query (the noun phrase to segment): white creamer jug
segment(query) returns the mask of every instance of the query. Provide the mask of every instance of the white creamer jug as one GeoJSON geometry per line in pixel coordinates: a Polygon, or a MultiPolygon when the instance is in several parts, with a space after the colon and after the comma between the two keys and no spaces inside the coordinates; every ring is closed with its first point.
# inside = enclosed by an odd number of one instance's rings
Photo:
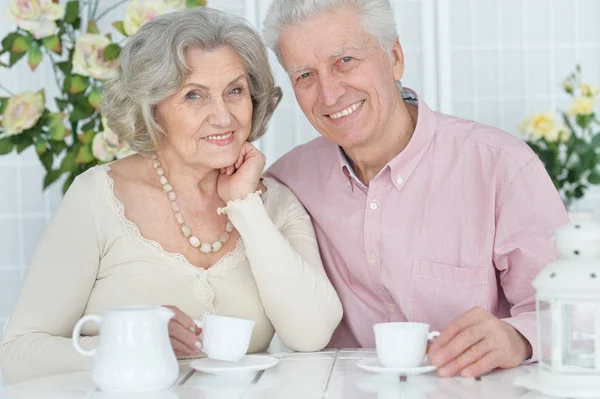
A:
{"type": "Polygon", "coordinates": [[[174,316],[174,312],[161,306],[131,306],[110,309],[103,315],[87,315],[78,321],[73,330],[73,344],[78,352],[87,356],[93,356],[92,379],[100,390],[115,392],[146,392],[167,389],[174,383],[178,376],[178,363],[171,345],[168,330],[169,320],[174,316]],[[97,322],[100,326],[100,342],[97,348],[84,351],[79,342],[81,328],[88,321],[97,322]]]}

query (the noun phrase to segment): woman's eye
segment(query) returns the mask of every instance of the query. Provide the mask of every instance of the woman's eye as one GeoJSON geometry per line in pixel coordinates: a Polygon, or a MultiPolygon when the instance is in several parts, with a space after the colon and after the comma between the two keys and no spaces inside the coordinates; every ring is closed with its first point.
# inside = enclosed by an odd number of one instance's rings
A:
{"type": "Polygon", "coordinates": [[[186,97],[189,99],[194,100],[199,99],[200,97],[197,93],[193,92],[189,92],[191,93],[188,93],[186,97]]]}
{"type": "Polygon", "coordinates": [[[242,89],[240,88],[235,88],[230,91],[230,94],[240,94],[242,91],[242,89]]]}

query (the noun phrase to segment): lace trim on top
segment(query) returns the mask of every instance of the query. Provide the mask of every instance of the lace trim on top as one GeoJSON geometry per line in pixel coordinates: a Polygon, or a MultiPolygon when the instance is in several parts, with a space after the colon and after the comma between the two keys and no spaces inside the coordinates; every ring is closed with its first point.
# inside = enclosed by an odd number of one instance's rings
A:
{"type": "MultiPolygon", "coordinates": [[[[117,218],[124,229],[137,243],[149,249],[155,254],[172,262],[177,263],[195,272],[207,272],[202,274],[216,275],[217,273],[229,270],[239,264],[245,256],[245,248],[243,238],[238,238],[235,249],[222,257],[214,265],[207,269],[200,268],[191,264],[183,254],[177,253],[172,253],[165,250],[159,242],[145,238],[141,233],[137,225],[129,220],[125,215],[125,211],[123,203],[117,198],[114,192],[114,181],[108,173],[111,169],[109,163],[101,166],[105,173],[109,190],[109,201],[116,211],[117,218]]],[[[278,186],[272,183],[271,179],[267,178],[262,181],[268,189],[262,196],[265,207],[269,213],[278,202],[279,193],[278,186]]]]}

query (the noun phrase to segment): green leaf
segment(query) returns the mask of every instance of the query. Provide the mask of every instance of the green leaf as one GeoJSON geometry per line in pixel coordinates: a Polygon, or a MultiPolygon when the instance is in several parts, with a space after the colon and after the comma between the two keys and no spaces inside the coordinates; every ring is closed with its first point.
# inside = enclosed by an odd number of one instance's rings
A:
{"type": "Polygon", "coordinates": [[[28,55],[28,62],[29,66],[32,71],[36,71],[35,70],[41,62],[43,58],[43,54],[41,49],[38,44],[34,41],[28,55]]]}
{"type": "Polygon", "coordinates": [[[69,173],[74,171],[78,169],[78,165],[76,162],[77,155],[80,147],[80,145],[74,145],[73,149],[69,150],[61,162],[60,171],[64,173],[69,173]]]}
{"type": "Polygon", "coordinates": [[[59,69],[64,73],[66,77],[69,77],[71,73],[72,67],[72,63],[69,61],[65,61],[56,64],[59,69]]]}
{"type": "Polygon", "coordinates": [[[60,111],[64,111],[64,110],[70,103],[67,101],[59,98],[55,98],[55,101],[57,106],[60,111]]]}
{"type": "Polygon", "coordinates": [[[101,100],[101,92],[99,87],[98,86],[94,86],[91,90],[89,95],[88,98],[89,103],[97,110],[100,108],[101,100]]]}
{"type": "Polygon", "coordinates": [[[128,36],[124,28],[124,24],[123,21],[116,21],[112,23],[112,26],[120,33],[124,36],[128,36]]]}
{"type": "Polygon", "coordinates": [[[76,122],[81,120],[86,119],[93,115],[95,111],[94,107],[90,104],[88,100],[84,98],[84,99],[78,101],[74,108],[72,113],[70,115],[69,120],[72,122],[76,122]]]}
{"type": "Polygon", "coordinates": [[[587,128],[591,121],[595,119],[595,115],[592,113],[593,114],[583,115],[577,115],[576,118],[576,122],[581,128],[585,130],[587,128]]]}
{"type": "Polygon", "coordinates": [[[42,39],[43,45],[49,50],[57,54],[61,54],[62,52],[62,48],[60,39],[57,35],[53,35],[42,39]]]}
{"type": "Polygon", "coordinates": [[[8,154],[12,152],[14,148],[14,145],[10,137],[0,138],[0,155],[4,155],[8,154]]]}
{"type": "Polygon", "coordinates": [[[594,169],[588,177],[587,181],[591,184],[597,185],[600,184],[600,172],[598,169],[594,169]]]}
{"type": "Polygon", "coordinates": [[[28,51],[31,47],[32,43],[32,41],[29,37],[20,35],[16,37],[12,44],[12,46],[11,51],[15,53],[24,53],[28,51]]]}
{"type": "Polygon", "coordinates": [[[44,179],[43,184],[43,189],[45,189],[57,180],[59,179],[62,174],[63,173],[59,170],[50,170],[52,171],[48,171],[44,179]]]}
{"type": "Polygon", "coordinates": [[[97,25],[95,21],[91,20],[92,21],[89,21],[87,28],[87,33],[94,34],[99,34],[100,32],[97,25]]]}
{"type": "Polygon", "coordinates": [[[2,52],[6,52],[11,51],[13,44],[14,40],[21,35],[16,32],[15,32],[8,34],[2,41],[2,52]]]}
{"type": "Polygon", "coordinates": [[[96,123],[98,119],[99,118],[92,118],[91,120],[87,122],[82,126],[81,127],[81,131],[86,132],[84,131],[92,130],[96,130],[96,123]]]}
{"type": "Polygon", "coordinates": [[[81,143],[86,144],[91,144],[95,135],[96,135],[96,131],[91,129],[87,130],[83,133],[78,136],[78,139],[81,143]]]}
{"type": "Polygon", "coordinates": [[[197,7],[197,5],[196,0],[186,0],[186,8],[193,8],[197,7]]]}
{"type": "Polygon", "coordinates": [[[64,21],[68,23],[73,24],[77,21],[79,12],[79,1],[69,1],[66,6],[64,21]]]}
{"type": "Polygon", "coordinates": [[[49,134],[52,139],[56,141],[60,141],[64,139],[67,135],[68,131],[66,127],[61,123],[60,124],[56,124],[51,126],[49,130],[49,134]]]}
{"type": "Polygon", "coordinates": [[[54,155],[51,151],[47,151],[42,154],[38,154],[40,161],[44,167],[47,172],[51,171],[54,159],[54,155]]]}
{"type": "Polygon", "coordinates": [[[5,97],[0,97],[0,115],[2,115],[6,106],[7,106],[9,98],[5,97]]]}
{"type": "Polygon", "coordinates": [[[21,153],[30,146],[34,144],[34,142],[30,135],[26,133],[21,133],[21,134],[13,136],[12,135],[12,140],[16,147],[17,153],[19,154],[21,153]]]}
{"type": "Polygon", "coordinates": [[[598,157],[594,148],[591,148],[586,151],[581,153],[580,158],[581,166],[583,170],[590,170],[594,168],[597,164],[597,159],[598,157]]]}
{"type": "Polygon", "coordinates": [[[599,132],[592,138],[591,142],[591,146],[594,148],[600,148],[600,132],[599,132]]]}
{"type": "Polygon", "coordinates": [[[7,66],[11,67],[17,63],[20,59],[24,57],[26,53],[21,53],[11,52],[10,54],[9,61],[9,65],[7,66]]]}
{"type": "Polygon", "coordinates": [[[91,145],[83,145],[79,150],[76,158],[76,162],[79,164],[83,164],[88,163],[94,160],[95,158],[92,152],[92,150],[91,145]]]}
{"type": "Polygon", "coordinates": [[[585,194],[585,186],[578,186],[574,191],[574,197],[578,199],[583,197],[585,194]]]}
{"type": "Polygon", "coordinates": [[[48,148],[48,144],[47,140],[43,139],[39,139],[35,144],[36,147],[36,151],[40,156],[47,152],[48,148]]]}
{"type": "Polygon", "coordinates": [[[116,43],[112,43],[105,47],[104,52],[104,60],[107,61],[113,60],[119,57],[121,51],[121,47],[116,43]]]}
{"type": "Polygon", "coordinates": [[[71,76],[70,83],[67,91],[71,94],[77,94],[85,91],[87,88],[89,84],[89,79],[90,78],[79,75],[77,75],[76,74],[71,76]]]}
{"type": "Polygon", "coordinates": [[[67,146],[65,142],[63,141],[53,141],[49,144],[51,144],[51,150],[55,155],[59,155],[67,146]]]}

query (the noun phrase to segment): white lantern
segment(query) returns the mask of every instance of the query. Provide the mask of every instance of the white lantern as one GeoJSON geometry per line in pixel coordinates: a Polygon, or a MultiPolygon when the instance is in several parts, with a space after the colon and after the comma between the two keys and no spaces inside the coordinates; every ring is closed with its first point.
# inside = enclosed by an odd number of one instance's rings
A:
{"type": "Polygon", "coordinates": [[[535,372],[515,380],[515,384],[540,392],[545,395],[559,397],[582,398],[600,397],[600,224],[593,221],[590,213],[571,214],[570,222],[556,231],[554,238],[562,258],[551,263],[539,273],[533,282],[536,292],[539,366],[535,372]]]}

